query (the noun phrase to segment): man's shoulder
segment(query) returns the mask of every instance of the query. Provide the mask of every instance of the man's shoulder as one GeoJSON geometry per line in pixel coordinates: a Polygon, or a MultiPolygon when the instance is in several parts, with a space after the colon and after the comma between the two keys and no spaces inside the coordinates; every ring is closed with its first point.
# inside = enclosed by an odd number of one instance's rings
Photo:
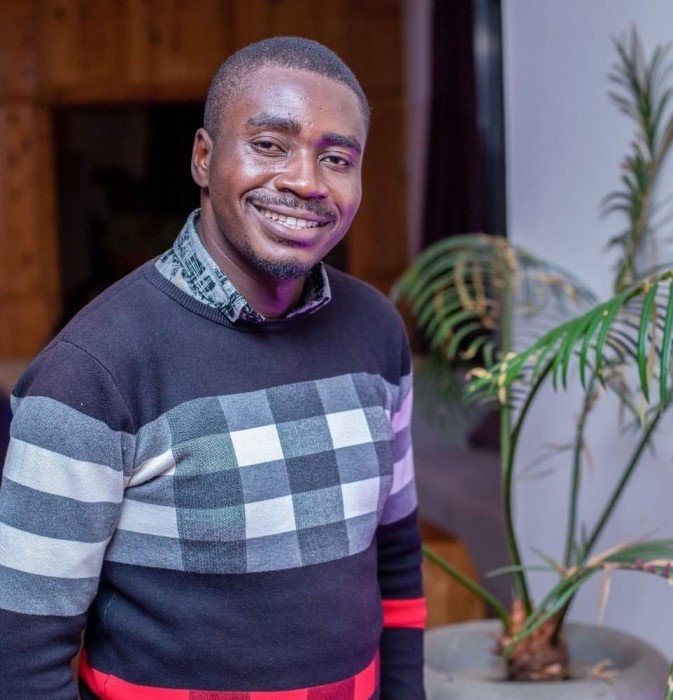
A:
{"type": "Polygon", "coordinates": [[[384,328],[395,333],[404,333],[404,323],[397,309],[387,296],[370,284],[342,271],[327,267],[332,295],[332,302],[334,309],[341,318],[351,319],[355,324],[369,328],[374,332],[379,332],[384,328]]]}
{"type": "Polygon", "coordinates": [[[107,364],[106,358],[123,356],[125,347],[132,351],[144,337],[151,335],[158,318],[163,318],[167,323],[171,309],[167,304],[168,298],[157,289],[149,280],[146,274],[146,268],[155,263],[151,261],[141,266],[107,288],[75,314],[57,334],[41,353],[48,352],[55,347],[64,343],[76,346],[81,350],[97,359],[103,364],[107,364]]]}
{"type": "MultiPolygon", "coordinates": [[[[144,267],[154,263],[146,263],[105,290],[80,310],[55,336],[30,363],[17,383],[13,393],[18,397],[38,393],[73,405],[80,400],[79,392],[84,388],[95,386],[100,377],[120,375],[136,362],[147,337],[152,337],[153,318],[161,317],[162,295],[147,278],[144,267]]],[[[95,399],[93,390],[90,399],[95,399]]]]}
{"type": "Polygon", "coordinates": [[[347,273],[330,266],[326,266],[333,297],[338,300],[343,299],[350,301],[355,299],[369,306],[383,310],[395,312],[395,307],[387,296],[370,284],[347,273]]]}
{"type": "Polygon", "coordinates": [[[117,334],[123,331],[128,324],[140,323],[145,315],[145,324],[147,320],[148,305],[160,300],[162,296],[147,278],[146,269],[155,262],[151,261],[136,269],[107,288],[76,313],[63,328],[57,337],[60,339],[73,341],[90,335],[103,333],[108,330],[116,329],[117,334]]]}

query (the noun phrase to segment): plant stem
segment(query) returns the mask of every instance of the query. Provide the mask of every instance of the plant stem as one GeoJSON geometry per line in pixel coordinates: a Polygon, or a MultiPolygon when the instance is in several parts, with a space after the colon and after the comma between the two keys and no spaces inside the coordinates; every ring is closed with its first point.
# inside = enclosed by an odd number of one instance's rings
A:
{"type": "Polygon", "coordinates": [[[566,568],[572,565],[572,558],[577,540],[577,534],[578,505],[581,474],[581,457],[586,425],[589,413],[593,404],[593,394],[597,377],[593,373],[583,398],[582,410],[577,425],[577,429],[573,453],[573,463],[567,533],[564,560],[566,568]]]}
{"type": "Polygon", "coordinates": [[[453,578],[464,587],[481,599],[490,606],[503,623],[507,633],[511,627],[511,618],[506,608],[494,596],[472,579],[465,575],[442,558],[425,545],[423,545],[423,554],[430,560],[453,578]]]}
{"type": "Polygon", "coordinates": [[[517,568],[512,573],[515,596],[521,599],[526,614],[531,615],[533,608],[514,527],[513,500],[513,485],[515,457],[518,447],[521,430],[534,398],[546,379],[553,366],[553,359],[548,362],[531,387],[517,419],[513,429],[506,434],[507,453],[501,446],[503,465],[502,475],[503,505],[507,542],[511,564],[517,568]]]}
{"type": "MultiPolygon", "coordinates": [[[[664,409],[658,411],[647,426],[622,475],[591,534],[582,550],[578,553],[577,562],[579,566],[585,562],[613,512],[630,479],[639,461],[643,451],[648,444],[651,436],[664,412],[664,409]]],[[[574,598],[574,593],[560,612],[552,638],[556,639],[562,627],[565,618],[574,598]]]]}
{"type": "Polygon", "coordinates": [[[584,562],[601,534],[607,522],[611,516],[631,477],[640,459],[642,453],[649,443],[651,436],[664,412],[663,408],[658,410],[645,429],[642,436],[633,453],[622,475],[583,549],[582,548],[581,556],[578,561],[584,562]]]}
{"type": "MultiPolygon", "coordinates": [[[[532,609],[525,573],[522,568],[522,562],[516,536],[514,525],[512,486],[513,458],[513,447],[511,441],[511,433],[512,419],[510,405],[510,392],[507,386],[505,397],[501,397],[500,416],[500,450],[503,509],[506,533],[506,540],[511,562],[516,568],[512,574],[512,580],[515,597],[521,599],[528,614],[532,609]]],[[[503,357],[507,357],[512,347],[512,289],[514,270],[506,264],[506,268],[503,278],[500,348],[503,357]]]]}
{"type": "MultiPolygon", "coordinates": [[[[630,459],[623,473],[592,532],[582,550],[578,552],[576,564],[580,565],[586,561],[611,516],[629,481],[637,465],[644,450],[647,446],[654,431],[665,410],[661,409],[655,415],[647,426],[630,459]]],[[[554,637],[560,632],[563,622],[574,599],[574,594],[563,607],[557,619],[554,637]]],[[[673,694],[670,699],[673,700],[673,694]]]]}

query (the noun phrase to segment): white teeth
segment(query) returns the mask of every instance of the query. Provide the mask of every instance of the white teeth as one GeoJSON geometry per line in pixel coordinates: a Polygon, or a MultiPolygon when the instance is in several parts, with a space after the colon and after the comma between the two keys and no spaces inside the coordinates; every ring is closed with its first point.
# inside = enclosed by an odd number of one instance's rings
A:
{"type": "Polygon", "coordinates": [[[318,227],[321,224],[318,222],[292,216],[288,216],[259,207],[259,211],[266,217],[272,220],[277,221],[290,228],[298,229],[318,227]]]}

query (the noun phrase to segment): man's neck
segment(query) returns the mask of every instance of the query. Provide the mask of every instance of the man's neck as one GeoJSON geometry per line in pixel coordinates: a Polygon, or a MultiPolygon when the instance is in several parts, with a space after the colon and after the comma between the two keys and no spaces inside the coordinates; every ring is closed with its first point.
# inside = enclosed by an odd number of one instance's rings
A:
{"type": "Polygon", "coordinates": [[[302,297],[305,281],[304,279],[296,279],[279,281],[273,279],[273,285],[242,273],[240,269],[232,266],[231,270],[216,260],[220,267],[243,297],[252,308],[264,317],[270,319],[283,317],[297,307],[302,297]]]}
{"type": "Polygon", "coordinates": [[[241,259],[240,254],[228,247],[224,247],[218,239],[209,235],[207,228],[199,218],[196,227],[200,240],[217,265],[228,278],[236,289],[251,307],[265,318],[281,318],[297,307],[302,297],[305,282],[305,278],[281,280],[251,267],[249,261],[241,259]]]}

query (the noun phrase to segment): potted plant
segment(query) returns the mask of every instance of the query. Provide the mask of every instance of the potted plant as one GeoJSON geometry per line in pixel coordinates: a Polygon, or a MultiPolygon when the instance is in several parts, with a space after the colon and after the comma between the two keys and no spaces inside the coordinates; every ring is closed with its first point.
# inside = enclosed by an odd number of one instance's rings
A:
{"type": "MultiPolygon", "coordinates": [[[[492,663],[484,673],[485,683],[474,685],[479,674],[472,661],[466,674],[429,669],[429,698],[468,698],[575,697],[651,698],[663,695],[666,675],[663,659],[640,641],[623,636],[615,641],[604,629],[567,625],[567,614],[577,592],[595,573],[604,572],[606,584],[614,570],[636,571],[659,576],[673,583],[673,540],[634,540],[597,553],[595,545],[628,487],[672,399],[671,357],[673,342],[673,266],[642,267],[643,252],[657,231],[655,189],[660,170],[673,142],[673,118],[668,110],[673,89],[662,86],[667,74],[666,50],[658,47],[647,61],[635,29],[628,40],[615,41],[619,59],[611,78],[618,89],[610,95],[621,110],[636,121],[636,137],[624,162],[623,188],[604,199],[605,212],[624,215],[628,225],[609,243],[621,250],[613,297],[601,303],[573,276],[498,237],[471,234],[447,238],[424,251],[400,279],[394,291],[395,298],[404,301],[428,343],[431,357],[441,357],[448,372],[469,362],[472,380],[465,391],[469,401],[489,401],[498,408],[500,420],[502,498],[510,562],[504,570],[512,578],[513,602],[510,608],[428,549],[424,553],[488,604],[501,624],[497,634],[491,621],[477,634],[469,624],[457,641],[448,629],[428,634],[429,656],[448,664],[462,656],[466,648],[471,659],[474,645],[484,653],[494,644],[502,662],[499,672],[492,663]],[[513,512],[513,486],[517,468],[521,433],[547,382],[560,390],[576,379],[582,387],[582,403],[575,429],[570,462],[571,476],[565,548],[559,556],[543,555],[542,566],[559,574],[555,583],[537,604],[531,598],[528,576],[531,567],[522,557],[513,512]],[[626,456],[619,479],[595,522],[580,528],[579,499],[587,422],[597,401],[605,394],[615,394],[638,430],[631,454],[626,456]],[[574,683],[549,683],[578,676],[570,660],[574,648],[605,642],[605,649],[584,660],[591,672],[606,677],[605,657],[610,657],[620,675],[613,696],[587,679],[581,689],[574,683]],[[546,683],[544,695],[540,685],[516,683],[507,686],[490,682],[495,678],[546,683]],[[646,659],[636,671],[631,661],[645,652],[646,659]]],[[[667,697],[673,697],[671,680],[667,697]]]]}

